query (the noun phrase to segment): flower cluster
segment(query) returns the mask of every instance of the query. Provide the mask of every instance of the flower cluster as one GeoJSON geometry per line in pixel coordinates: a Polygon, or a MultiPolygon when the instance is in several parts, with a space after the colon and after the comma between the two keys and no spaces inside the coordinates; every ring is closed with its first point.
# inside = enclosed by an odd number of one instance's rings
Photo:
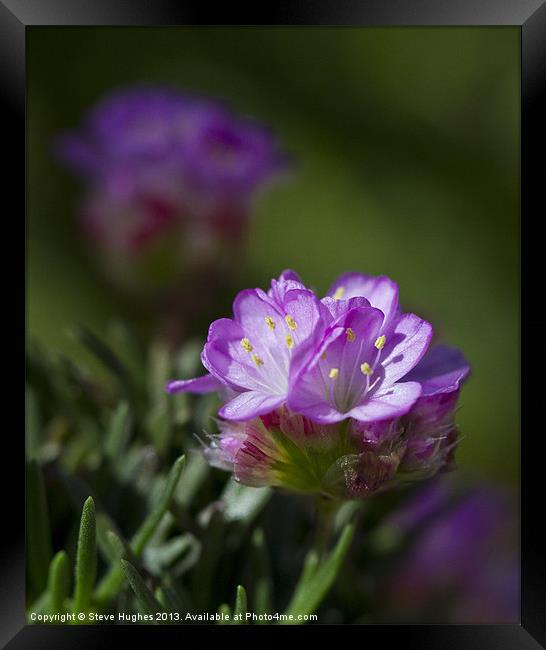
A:
{"type": "Polygon", "coordinates": [[[221,104],[167,89],[151,87],[119,91],[106,98],[90,111],[81,131],[63,134],[56,149],[61,160],[87,182],[88,191],[81,214],[85,231],[97,242],[113,263],[126,264],[154,250],[164,266],[166,258],[175,266],[183,262],[186,267],[220,263],[224,251],[231,250],[242,238],[248,218],[250,202],[256,191],[286,166],[287,161],[270,132],[256,123],[236,117],[221,104]]]}
{"type": "Polygon", "coordinates": [[[209,374],[196,379],[173,381],[167,385],[167,391],[202,393],[217,391],[225,402],[219,411],[221,431],[205,452],[211,463],[234,472],[235,478],[246,485],[277,485],[301,491],[321,493],[336,498],[364,498],[404,480],[431,476],[451,465],[458,436],[453,417],[461,383],[470,370],[460,351],[442,346],[429,347],[432,335],[432,325],[414,314],[403,312],[398,303],[398,286],[387,277],[372,277],[354,273],[342,275],[331,287],[326,297],[319,299],[293,271],[284,271],[267,292],[257,289],[241,291],[234,300],[232,319],[222,318],[211,324],[201,359],[209,374]]]}

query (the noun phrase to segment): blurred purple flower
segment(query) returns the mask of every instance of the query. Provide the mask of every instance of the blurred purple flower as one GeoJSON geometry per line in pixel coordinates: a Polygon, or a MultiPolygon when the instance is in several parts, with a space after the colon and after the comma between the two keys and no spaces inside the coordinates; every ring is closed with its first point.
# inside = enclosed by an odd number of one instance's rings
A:
{"type": "Polygon", "coordinates": [[[189,191],[236,193],[239,201],[286,164],[286,158],[280,151],[270,132],[258,124],[235,117],[223,105],[163,88],[121,90],[109,96],[90,111],[80,132],[64,134],[59,140],[58,152],[64,162],[85,178],[94,182],[104,182],[114,194],[125,197],[149,184],[159,183],[163,174],[170,176],[173,187],[181,185],[189,191]]]}
{"type": "Polygon", "coordinates": [[[259,289],[241,291],[234,300],[233,319],[223,318],[212,323],[201,359],[209,374],[196,379],[171,381],[166,388],[170,392],[221,392],[225,402],[218,414],[227,421],[207,452],[210,461],[234,472],[236,479],[255,485],[278,485],[345,498],[363,498],[402,480],[425,478],[450,467],[458,436],[453,417],[461,383],[470,370],[461,352],[440,345],[423,358],[433,333],[430,324],[414,315],[400,312],[397,285],[387,278],[349,274],[335,283],[329,295],[321,300],[291,271],[284,271],[267,292],[259,289]],[[251,478],[246,466],[255,464],[251,478]]]}
{"type": "Polygon", "coordinates": [[[437,480],[421,490],[414,499],[384,523],[402,535],[417,530],[417,537],[393,576],[387,582],[382,578],[392,618],[399,615],[421,621],[428,613],[437,621],[466,623],[514,623],[519,621],[519,601],[518,526],[516,506],[511,497],[498,489],[484,485],[475,486],[461,495],[454,485],[443,480],[437,480]]]}
{"type": "Polygon", "coordinates": [[[114,256],[138,256],[159,243],[163,251],[170,250],[177,264],[218,264],[243,236],[249,216],[250,203],[256,192],[287,166],[288,161],[272,134],[261,125],[236,116],[221,104],[164,88],[123,89],[108,96],[89,112],[80,131],[62,134],[57,140],[57,156],[86,183],[87,192],[81,212],[85,232],[114,256]]]}

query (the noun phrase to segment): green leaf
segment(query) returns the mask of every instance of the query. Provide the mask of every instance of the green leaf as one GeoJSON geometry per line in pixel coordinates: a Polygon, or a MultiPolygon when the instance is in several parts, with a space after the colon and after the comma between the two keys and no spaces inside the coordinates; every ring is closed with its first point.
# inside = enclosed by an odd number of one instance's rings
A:
{"type": "Polygon", "coordinates": [[[161,586],[164,593],[174,610],[180,612],[189,611],[191,607],[189,595],[180,582],[175,580],[171,574],[166,574],[163,579],[161,586]]]}
{"type": "Polygon", "coordinates": [[[178,610],[173,609],[169,600],[166,595],[165,591],[159,586],[155,590],[155,597],[163,610],[169,612],[174,612],[178,610]]]}
{"type": "Polygon", "coordinates": [[[220,625],[229,625],[233,623],[232,616],[232,612],[230,607],[226,602],[218,607],[218,612],[222,618],[219,622],[220,625]]]}
{"type": "Polygon", "coordinates": [[[116,352],[132,376],[141,384],[147,375],[145,365],[144,351],[133,333],[123,321],[116,320],[109,323],[107,327],[107,339],[111,349],[116,350],[116,352]]]}
{"type": "Polygon", "coordinates": [[[151,546],[143,551],[144,563],[148,569],[154,573],[160,573],[165,569],[169,567],[184,554],[194,547],[195,539],[193,535],[189,533],[174,537],[157,546],[151,546]]]}
{"type": "Polygon", "coordinates": [[[113,462],[117,464],[120,460],[126,448],[129,438],[131,430],[131,417],[129,408],[129,404],[125,401],[121,401],[118,405],[111,418],[104,446],[106,456],[113,462]]]}
{"type": "Polygon", "coordinates": [[[135,555],[139,556],[158,525],[168,509],[183,469],[185,461],[185,456],[181,455],[175,462],[167,478],[163,492],[158,502],[155,507],[145,520],[133,538],[131,543],[131,547],[135,555]]]}
{"type": "Polygon", "coordinates": [[[144,611],[149,614],[154,615],[155,613],[164,611],[161,605],[144,582],[142,578],[134,566],[129,562],[122,559],[120,562],[122,570],[135,595],[144,611]]]}
{"type": "Polygon", "coordinates": [[[88,497],[83,506],[79,532],[76,561],[75,580],[74,603],[73,611],[77,613],[88,611],[91,603],[91,598],[96,576],[97,568],[96,525],[95,506],[92,497],[88,497]]]}
{"type": "Polygon", "coordinates": [[[169,404],[165,402],[159,403],[150,409],[146,422],[146,428],[149,434],[150,439],[155,449],[160,456],[164,456],[169,447],[171,439],[172,427],[172,421],[169,404]]]}
{"type": "Polygon", "coordinates": [[[123,556],[118,553],[118,549],[110,534],[113,534],[114,536],[123,547],[123,543],[119,537],[118,530],[114,523],[107,514],[103,512],[99,512],[96,516],[97,543],[98,549],[104,559],[109,563],[116,562],[123,556]]]}
{"type": "Polygon", "coordinates": [[[151,403],[155,404],[168,402],[168,395],[165,390],[165,385],[172,375],[172,369],[171,360],[172,354],[168,346],[162,341],[156,340],[151,345],[149,350],[148,369],[148,390],[151,403]]]}
{"type": "MultiPolygon", "coordinates": [[[[164,610],[175,613],[180,613],[181,616],[186,607],[178,597],[175,591],[171,588],[163,584],[156,589],[155,595],[164,610]]],[[[183,618],[181,618],[176,622],[179,624],[183,624],[183,618]]]]}
{"type": "Polygon", "coordinates": [[[252,538],[252,555],[251,560],[252,572],[254,576],[254,583],[252,593],[252,599],[254,611],[259,615],[269,613],[272,605],[273,591],[270,562],[265,544],[264,534],[262,529],[258,528],[254,531],[252,538]]]}
{"type": "Polygon", "coordinates": [[[212,508],[209,520],[202,538],[202,545],[198,564],[192,572],[192,593],[194,605],[197,609],[205,609],[208,605],[212,586],[214,582],[217,571],[218,564],[223,552],[226,550],[226,524],[221,511],[216,508],[212,508]]]}
{"type": "MultiPolygon", "coordinates": [[[[137,558],[141,555],[143,550],[169,508],[169,506],[184,466],[185,457],[181,456],[175,462],[167,478],[161,495],[154,509],[146,518],[132,540],[128,548],[137,558]]],[[[98,602],[103,605],[115,596],[123,582],[123,573],[119,564],[114,563],[109,571],[101,580],[96,590],[95,597],[98,602]]]]}
{"type": "MultiPolygon", "coordinates": [[[[318,559],[315,551],[311,551],[308,555],[303,573],[285,613],[295,616],[311,614],[315,612],[334,583],[348,550],[354,534],[354,524],[347,524],[344,529],[335,547],[322,563],[318,564],[318,559]]],[[[299,620],[292,623],[298,624],[299,620]]]]}
{"type": "Polygon", "coordinates": [[[187,509],[208,475],[211,467],[201,453],[190,453],[182,476],[176,489],[174,499],[177,505],[183,508],[187,509]]]}
{"type": "Polygon", "coordinates": [[[113,531],[109,530],[106,534],[107,542],[111,550],[111,556],[114,562],[118,561],[121,559],[131,559],[132,554],[127,544],[113,531]]]}
{"type": "Polygon", "coordinates": [[[221,499],[224,504],[223,514],[226,521],[231,522],[239,521],[248,525],[256,517],[266,504],[272,495],[272,489],[267,487],[258,488],[245,486],[230,479],[223,492],[221,499]]]}
{"type": "Polygon", "coordinates": [[[247,613],[247,598],[246,591],[242,585],[237,585],[236,596],[234,612],[235,624],[244,624],[246,620],[245,618],[247,613]]]}
{"type": "Polygon", "coordinates": [[[124,386],[129,387],[131,382],[127,368],[111,348],[88,329],[81,326],[76,326],[70,329],[70,333],[74,338],[91,352],[124,386]]]}
{"type": "Polygon", "coordinates": [[[135,564],[137,561],[129,545],[110,527],[104,530],[103,527],[109,525],[108,520],[103,521],[100,515],[97,522],[101,522],[97,529],[100,533],[99,537],[103,554],[111,564],[111,568],[102,579],[96,588],[94,598],[99,606],[104,606],[119,590],[123,582],[123,573],[119,561],[121,559],[126,559],[135,564]]]}
{"type": "Polygon", "coordinates": [[[41,468],[37,461],[31,460],[28,465],[27,476],[27,559],[31,584],[36,595],[42,594],[47,584],[49,567],[52,556],[51,537],[47,503],[44,482],[41,468]]]}
{"type": "Polygon", "coordinates": [[[65,609],[64,604],[69,595],[70,583],[70,569],[68,556],[64,550],[60,550],[54,557],[50,564],[47,591],[48,593],[48,601],[47,610],[52,614],[63,612],[65,609]]]}

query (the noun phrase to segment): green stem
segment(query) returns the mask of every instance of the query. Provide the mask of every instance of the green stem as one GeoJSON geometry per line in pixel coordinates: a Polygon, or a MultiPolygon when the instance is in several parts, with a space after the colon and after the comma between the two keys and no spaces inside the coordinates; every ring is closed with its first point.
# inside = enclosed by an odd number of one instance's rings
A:
{"type": "Polygon", "coordinates": [[[334,531],[335,518],[341,502],[325,496],[317,496],[315,501],[316,505],[316,518],[313,548],[321,559],[328,550],[334,531]]]}

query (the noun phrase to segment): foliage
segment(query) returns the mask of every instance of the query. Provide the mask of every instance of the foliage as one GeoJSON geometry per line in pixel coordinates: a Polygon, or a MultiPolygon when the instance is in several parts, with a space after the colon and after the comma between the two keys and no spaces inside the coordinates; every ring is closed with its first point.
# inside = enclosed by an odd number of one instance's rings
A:
{"type": "Polygon", "coordinates": [[[27,403],[28,567],[27,612],[45,615],[73,614],[73,623],[96,621],[98,615],[147,615],[149,623],[211,622],[198,616],[217,613],[218,624],[302,623],[317,611],[321,622],[350,622],[368,620],[369,613],[378,611],[374,596],[376,588],[367,575],[371,567],[394,564],[412,535],[392,539],[382,525],[384,518],[410,491],[397,491],[363,502],[348,502],[339,509],[313,503],[309,497],[242,486],[206,463],[200,451],[203,437],[216,433],[216,398],[183,395],[167,396],[162,387],[171,376],[192,376],[199,365],[199,341],[190,341],[174,352],[159,338],[146,348],[123,325],[116,324],[109,339],[98,339],[90,331],[74,330],[73,334],[90,352],[88,365],[48,355],[34,344],[29,345],[27,403]],[[325,510],[327,515],[320,526],[315,517],[325,510]]]}

